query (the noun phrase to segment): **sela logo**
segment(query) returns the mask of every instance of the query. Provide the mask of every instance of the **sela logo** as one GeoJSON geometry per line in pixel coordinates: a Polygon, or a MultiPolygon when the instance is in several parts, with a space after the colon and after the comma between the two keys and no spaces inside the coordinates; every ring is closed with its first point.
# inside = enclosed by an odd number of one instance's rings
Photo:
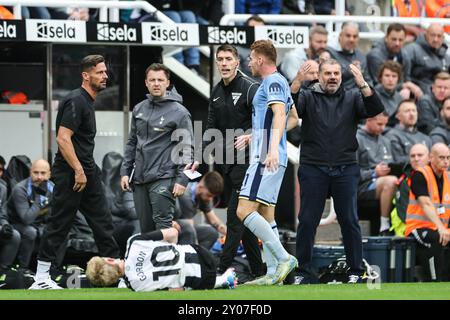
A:
{"type": "Polygon", "coordinates": [[[63,26],[51,25],[46,22],[40,22],[36,24],[37,34],[37,39],[51,39],[55,38],[64,39],[75,39],[76,35],[76,30],[74,26],[69,26],[66,24],[61,25],[63,26]]]}
{"type": "Polygon", "coordinates": [[[309,31],[307,27],[300,27],[272,26],[254,26],[255,36],[255,40],[265,39],[271,40],[275,47],[282,48],[307,48],[309,45],[309,31]]]}
{"type": "Polygon", "coordinates": [[[2,21],[4,22],[0,23],[0,38],[16,38],[17,36],[17,32],[16,25],[10,24],[9,25],[6,21],[2,21]]]}
{"type": "Polygon", "coordinates": [[[128,27],[127,25],[119,26],[112,26],[108,24],[104,23],[99,23],[101,24],[97,24],[97,40],[102,41],[128,41],[133,42],[137,41],[137,29],[132,27],[128,27]]]}
{"type": "Polygon", "coordinates": [[[175,42],[184,41],[188,41],[188,31],[182,29],[175,25],[171,26],[154,25],[150,27],[150,40],[155,41],[165,41],[163,42],[170,41],[175,42]]]}
{"type": "Polygon", "coordinates": [[[267,32],[268,39],[273,41],[275,43],[281,45],[302,45],[304,42],[304,37],[303,33],[299,33],[294,29],[287,31],[276,28],[274,29],[268,29],[267,32]]]}
{"type": "Polygon", "coordinates": [[[145,22],[141,23],[142,31],[142,44],[161,45],[176,45],[195,46],[199,45],[199,32],[197,24],[164,24],[158,23],[145,22]]]}
{"type": "Polygon", "coordinates": [[[208,27],[208,43],[217,44],[246,44],[247,40],[246,33],[243,29],[239,31],[236,27],[230,30],[221,29],[220,27],[208,27]]]}
{"type": "Polygon", "coordinates": [[[41,41],[64,42],[81,43],[86,41],[86,21],[68,20],[50,20],[30,19],[25,20],[26,41],[41,41]]]}

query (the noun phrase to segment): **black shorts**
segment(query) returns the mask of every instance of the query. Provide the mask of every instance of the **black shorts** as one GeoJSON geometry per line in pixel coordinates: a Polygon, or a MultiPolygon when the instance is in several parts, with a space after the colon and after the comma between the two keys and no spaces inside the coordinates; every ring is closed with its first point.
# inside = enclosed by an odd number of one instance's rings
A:
{"type": "Polygon", "coordinates": [[[372,189],[369,190],[369,186],[373,183],[373,180],[372,179],[361,182],[358,186],[358,200],[375,200],[376,198],[376,187],[372,189]]]}
{"type": "Polygon", "coordinates": [[[191,245],[197,252],[193,259],[198,259],[198,261],[190,261],[199,263],[201,268],[201,278],[195,277],[186,277],[185,284],[184,286],[194,289],[213,289],[215,285],[216,277],[216,273],[217,265],[213,255],[206,249],[198,245],[191,245]]]}

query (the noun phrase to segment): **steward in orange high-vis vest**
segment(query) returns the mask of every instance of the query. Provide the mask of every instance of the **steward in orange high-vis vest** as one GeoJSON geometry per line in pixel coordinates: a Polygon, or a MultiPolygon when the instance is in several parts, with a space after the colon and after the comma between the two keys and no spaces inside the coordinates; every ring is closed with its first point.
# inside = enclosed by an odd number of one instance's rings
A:
{"type": "Polygon", "coordinates": [[[419,281],[448,281],[450,278],[450,273],[445,267],[448,259],[444,253],[444,246],[450,247],[450,231],[448,228],[448,224],[450,216],[450,173],[448,169],[450,165],[450,149],[445,143],[437,143],[432,146],[430,157],[430,165],[418,168],[411,178],[409,201],[407,209],[405,236],[411,236],[417,241],[416,259],[417,263],[422,267],[424,272],[419,275],[419,281]]]}
{"type": "MultiPolygon", "coordinates": [[[[429,165],[416,170],[422,173],[426,179],[430,197],[434,207],[435,207],[441,221],[447,229],[450,216],[450,172],[446,171],[443,175],[444,180],[442,195],[442,200],[440,199],[437,184],[433,170],[429,165]]],[[[414,229],[429,228],[427,229],[437,230],[437,226],[427,217],[415,196],[410,190],[409,199],[409,204],[407,210],[405,236],[408,236],[414,229]]]]}

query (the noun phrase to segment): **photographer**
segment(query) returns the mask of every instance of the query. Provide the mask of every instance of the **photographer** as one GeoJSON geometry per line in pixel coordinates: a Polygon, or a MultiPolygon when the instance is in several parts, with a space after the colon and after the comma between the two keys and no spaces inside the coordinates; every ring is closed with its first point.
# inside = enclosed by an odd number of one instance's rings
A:
{"type": "MultiPolygon", "coordinates": [[[[7,204],[6,200],[7,198],[7,189],[6,185],[0,178],[0,274],[3,274],[8,268],[13,263],[18,251],[20,243],[20,234],[15,230],[12,227],[8,222],[7,217],[7,210],[6,212],[7,204]]],[[[0,278],[0,286],[3,282],[0,278]]],[[[1,171],[0,176],[1,178],[1,171]]]]}
{"type": "Polygon", "coordinates": [[[33,162],[30,172],[30,177],[18,183],[13,189],[7,204],[8,208],[9,220],[16,230],[18,230],[22,238],[17,258],[20,269],[28,269],[31,256],[33,252],[36,240],[38,236],[42,231],[49,212],[49,206],[53,192],[53,183],[49,181],[50,175],[50,164],[45,160],[41,159],[33,162]]]}

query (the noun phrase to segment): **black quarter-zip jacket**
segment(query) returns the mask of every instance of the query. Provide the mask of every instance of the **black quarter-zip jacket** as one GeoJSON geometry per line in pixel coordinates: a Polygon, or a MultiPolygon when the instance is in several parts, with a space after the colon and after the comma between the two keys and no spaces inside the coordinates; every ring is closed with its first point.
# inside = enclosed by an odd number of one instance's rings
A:
{"type": "Polygon", "coordinates": [[[128,141],[125,146],[124,159],[121,169],[121,176],[130,175],[134,162],[136,166],[134,178],[134,182],[138,184],[148,183],[165,178],[176,178],[176,182],[185,186],[188,182],[187,178],[183,173],[184,166],[192,160],[193,136],[193,132],[191,116],[190,112],[182,105],[182,98],[174,89],[168,90],[166,96],[160,99],[156,99],[147,94],[147,98],[134,107],[132,114],[130,133],[128,141]],[[172,159],[172,149],[181,147],[177,143],[181,143],[184,145],[182,158],[176,159],[172,159]],[[172,135],[176,129],[183,129],[177,132],[181,133],[182,142],[176,139],[172,139],[172,135]]]}
{"type": "MultiPolygon", "coordinates": [[[[209,106],[207,124],[206,129],[216,129],[220,131],[223,138],[226,138],[227,133],[227,129],[240,129],[244,132],[251,129],[252,125],[252,100],[259,86],[259,83],[238,71],[236,77],[226,86],[222,79],[212,90],[209,106]]],[[[233,160],[235,164],[237,160],[237,154],[234,150],[234,139],[230,138],[224,142],[219,140],[215,143],[222,143],[223,159],[226,160],[226,152],[234,154],[233,160]]],[[[203,151],[211,141],[203,140],[203,151]]],[[[248,164],[248,153],[247,151],[245,160],[248,164]]],[[[232,163],[226,163],[226,166],[232,165],[232,163]]]]}
{"type": "Polygon", "coordinates": [[[382,112],[384,108],[376,92],[372,89],[373,94],[368,97],[364,97],[358,89],[346,90],[342,86],[333,94],[327,94],[320,87],[319,83],[315,82],[312,86],[300,91],[297,106],[298,115],[302,120],[302,131],[301,142],[300,163],[333,167],[337,166],[353,164],[357,164],[356,152],[358,148],[358,143],[356,137],[357,126],[360,120],[365,118],[372,117],[382,112]]]}

